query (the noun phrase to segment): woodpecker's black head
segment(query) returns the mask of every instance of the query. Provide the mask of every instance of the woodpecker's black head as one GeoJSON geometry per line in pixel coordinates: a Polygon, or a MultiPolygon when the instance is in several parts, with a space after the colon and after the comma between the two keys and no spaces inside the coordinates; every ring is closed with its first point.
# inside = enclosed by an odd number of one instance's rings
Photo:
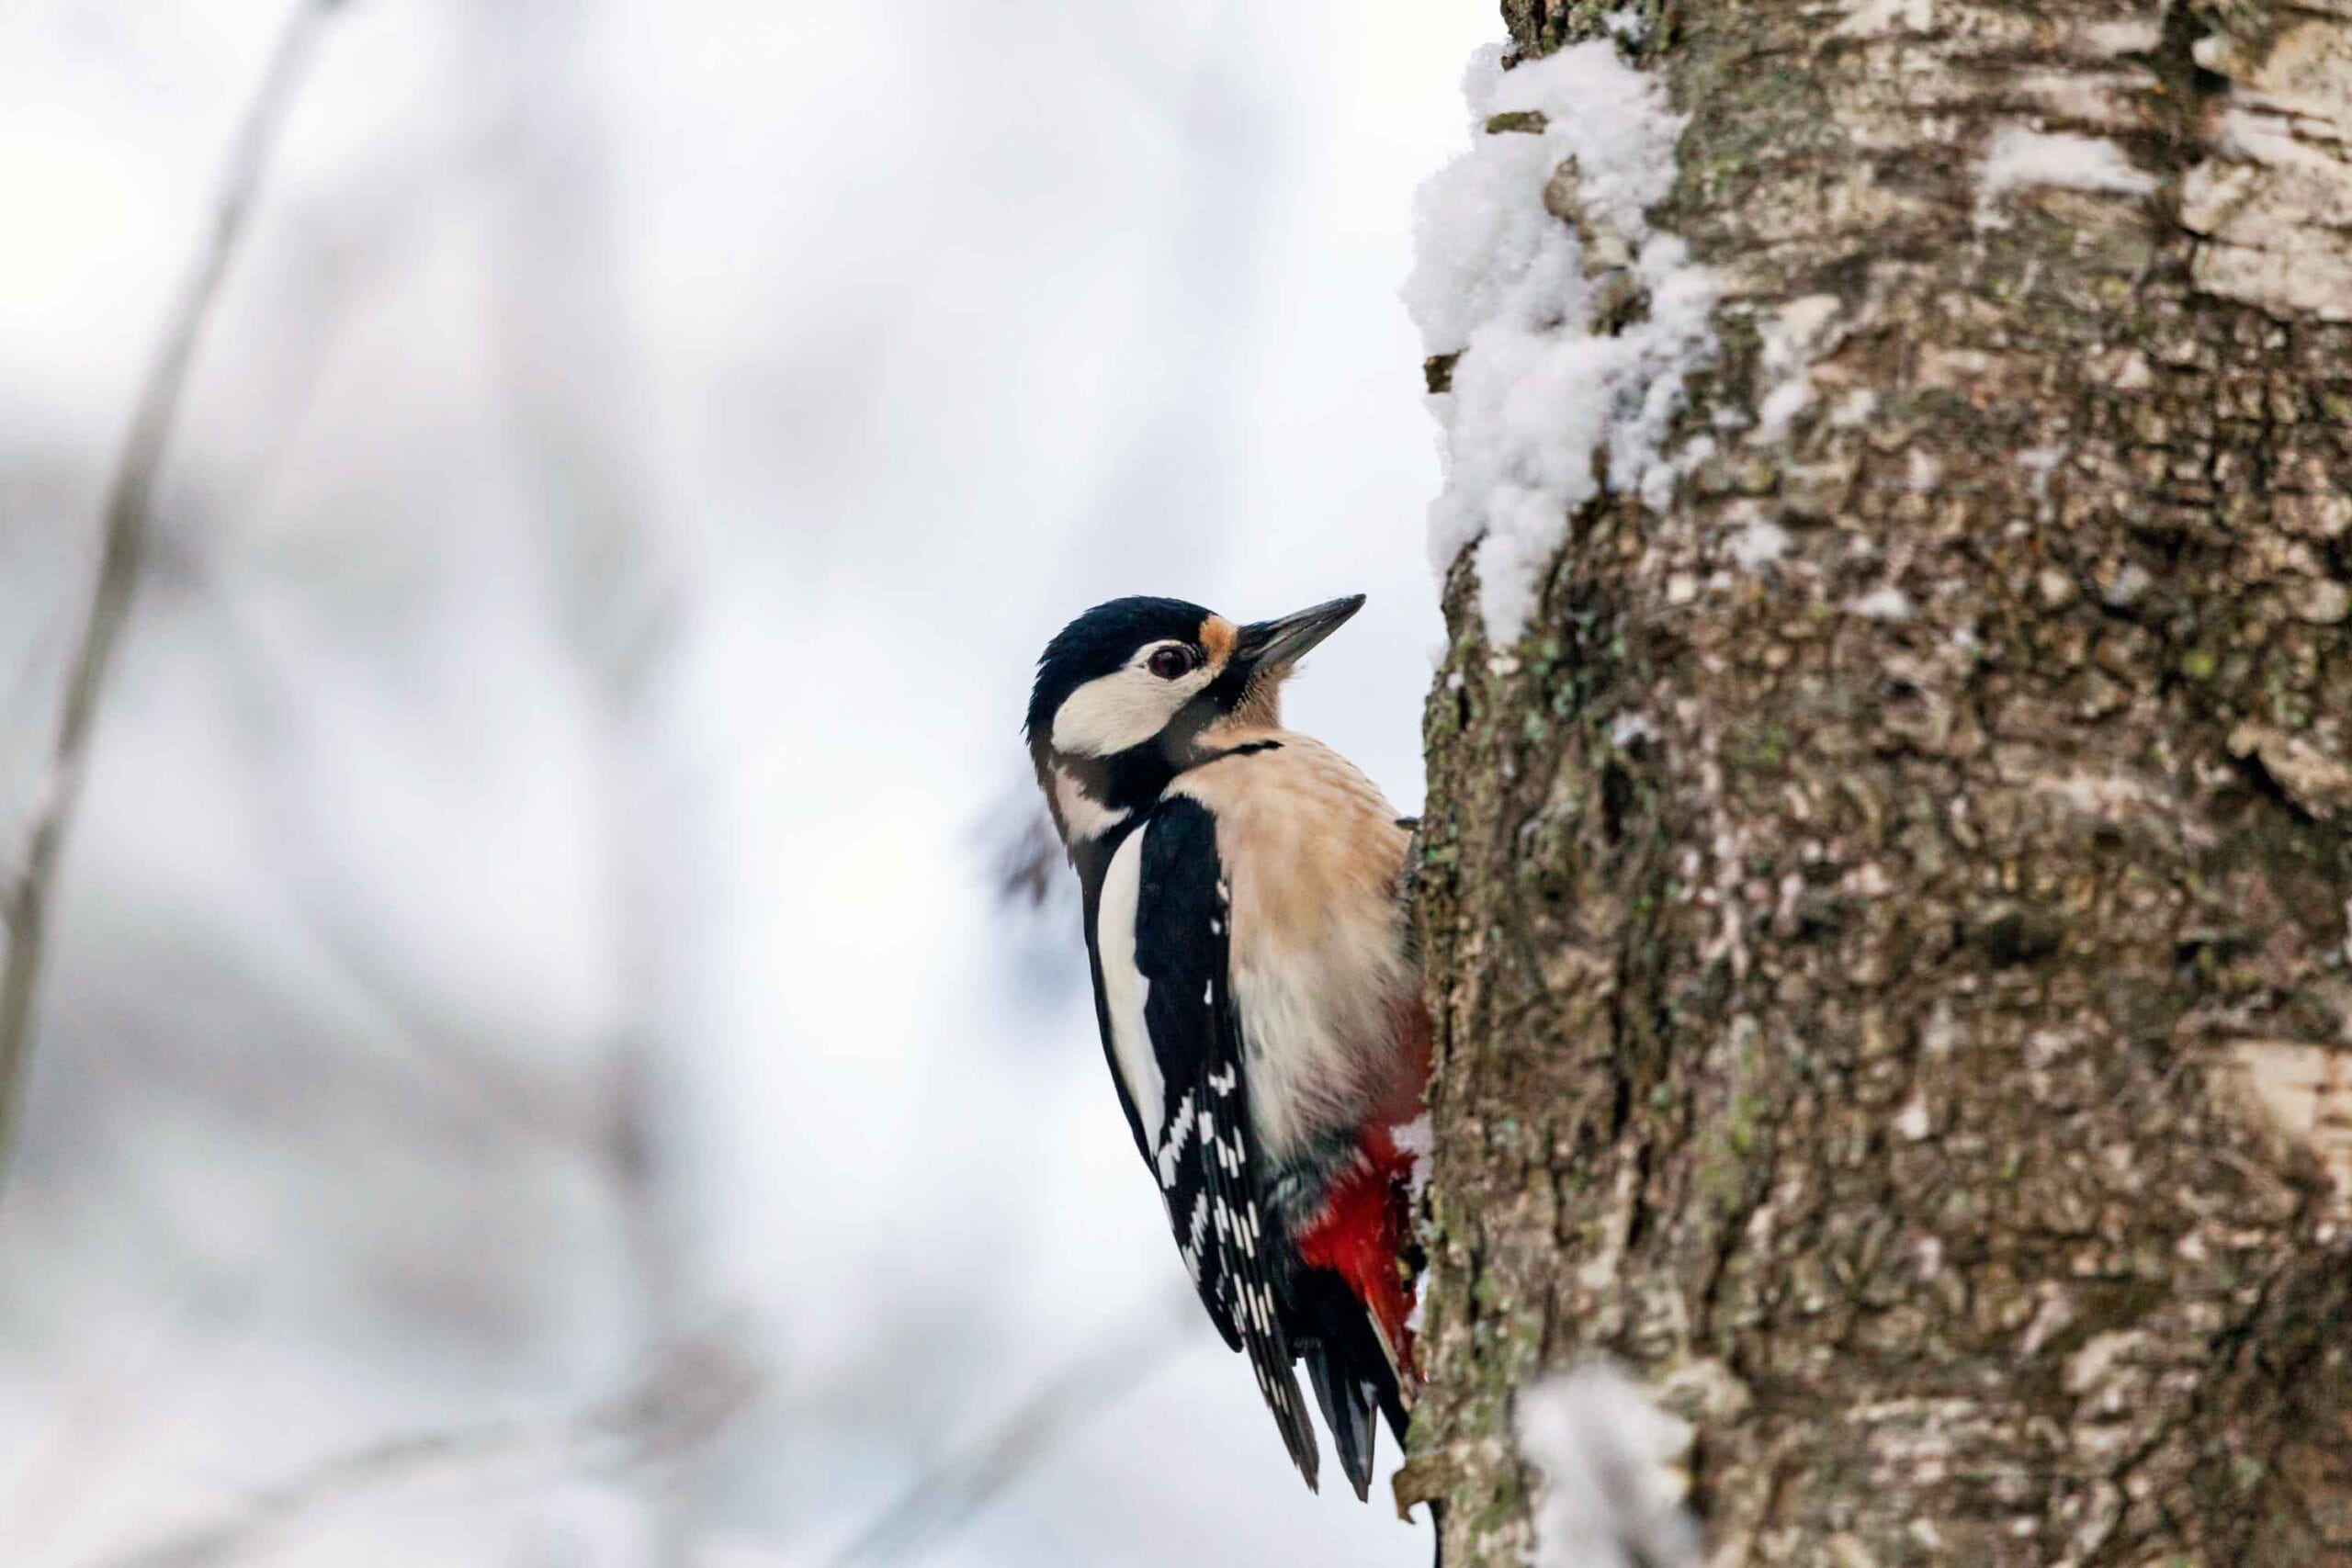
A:
{"type": "Polygon", "coordinates": [[[1065,843],[1099,837],[1156,796],[1174,773],[1215,752],[1219,729],[1277,724],[1279,685],[1302,657],[1362,607],[1363,596],[1353,594],[1278,619],[1238,626],[1196,604],[1171,599],[1134,596],[1098,605],[1068,626],[1048,645],[1039,662],[1025,727],[1030,749],[1065,843]]]}

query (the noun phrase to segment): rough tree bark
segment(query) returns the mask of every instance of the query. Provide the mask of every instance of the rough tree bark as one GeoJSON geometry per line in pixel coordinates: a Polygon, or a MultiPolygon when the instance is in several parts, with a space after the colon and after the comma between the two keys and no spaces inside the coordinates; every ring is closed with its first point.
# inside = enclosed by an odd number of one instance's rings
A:
{"type": "MultiPolygon", "coordinates": [[[[1579,514],[1517,649],[1485,647],[1467,556],[1449,581],[1450,655],[1427,709],[1430,799],[1416,904],[1438,1029],[1428,1395],[1399,1495],[1446,1499],[1449,1563],[1525,1562],[1532,1476],[1510,1441],[1512,1397],[1538,1369],[1607,1351],[1697,1424],[1692,1495],[1721,1563],[2352,1563],[2352,0],[2227,0],[2164,8],[2126,0],[1647,0],[1641,55],[1689,116],[1676,194],[1655,216],[1725,279],[1717,355],[1683,422],[1719,439],[1663,512],[1611,496],[1579,514]],[[1984,179],[1997,139],[2017,129],[2104,140],[2121,161],[2048,184],[1984,179]],[[1772,440],[1758,405],[1797,375],[1813,396],[1772,440]],[[1787,533],[1778,560],[1741,566],[1734,544],[1764,524],[1787,533]]],[[[1517,48],[1536,54],[1600,29],[1592,0],[1505,0],[1517,48]]]]}

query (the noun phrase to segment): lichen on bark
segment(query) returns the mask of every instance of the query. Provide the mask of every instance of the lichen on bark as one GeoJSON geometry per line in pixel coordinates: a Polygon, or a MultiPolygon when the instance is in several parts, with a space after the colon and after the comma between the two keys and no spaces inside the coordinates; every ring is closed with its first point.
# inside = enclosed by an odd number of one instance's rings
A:
{"type": "MultiPolygon", "coordinates": [[[[1577,517],[1520,646],[1486,649],[1466,560],[1445,587],[1452,643],[1426,716],[1430,786],[1415,900],[1438,1033],[1427,1395],[1400,1495],[1446,1498],[1449,1563],[1524,1562],[1532,1478],[1510,1445],[1512,1395],[1541,1368],[1603,1350],[1635,1367],[1698,1431],[1693,1494],[1719,1562],[1767,1563],[2352,1563],[2352,326],[2312,281],[2352,249],[2352,5],[1867,0],[1801,8],[1686,0],[1640,35],[1690,122],[1677,195],[1656,217],[1727,279],[1717,363],[1696,384],[1683,434],[1714,441],[1662,511],[1608,497],[1577,517]],[[2123,159],[1985,189],[1987,149],[2009,127],[2104,142],[2123,159]]],[[[1605,27],[1599,6],[1506,0],[1518,48],[1537,53],[1605,27]]]]}

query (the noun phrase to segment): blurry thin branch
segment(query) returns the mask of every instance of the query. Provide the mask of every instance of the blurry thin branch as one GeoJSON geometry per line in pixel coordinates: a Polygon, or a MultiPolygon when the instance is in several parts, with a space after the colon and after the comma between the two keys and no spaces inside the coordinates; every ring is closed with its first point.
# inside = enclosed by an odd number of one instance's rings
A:
{"type": "MultiPolygon", "coordinates": [[[[602,1158],[610,1119],[607,1107],[552,1092],[542,1076],[506,1064],[490,1040],[391,972],[381,945],[334,915],[353,902],[344,888],[321,884],[295,836],[280,835],[262,847],[276,859],[276,874],[291,891],[317,952],[350,997],[383,1032],[382,1064],[401,1073],[398,1087],[469,1129],[486,1130],[602,1158]]],[[[177,588],[187,601],[201,604],[223,637],[218,645],[224,664],[257,711],[291,713],[299,702],[287,672],[316,663],[316,654],[252,613],[201,558],[182,559],[177,588]]],[[[298,820],[301,807],[290,793],[274,801],[288,820],[298,820]]]]}
{"type": "Polygon", "coordinates": [[[135,1339],[76,1370],[58,1397],[58,1414],[17,1466],[17,1474],[0,1499],[0,1534],[16,1555],[33,1560],[59,1521],[69,1517],[93,1487],[108,1474],[118,1456],[143,1429],[139,1414],[149,1406],[159,1378],[207,1356],[209,1340],[242,1316],[242,1303],[235,1292],[222,1292],[190,1270],[176,1289],[156,1293],[135,1339]]]}
{"type": "Polygon", "coordinates": [[[568,1468],[622,1471],[697,1449],[710,1440],[763,1392],[767,1374],[739,1327],[724,1325],[668,1346],[616,1395],[555,1419],[492,1421],[394,1436],[322,1461],[248,1496],[229,1513],[131,1551],[101,1559],[92,1568],[208,1568],[235,1561],[280,1531],[335,1506],[399,1484],[484,1464],[538,1457],[568,1468]]]}
{"type": "Polygon", "coordinates": [[[68,672],[50,756],[34,791],[22,857],[6,895],[5,968],[0,968],[0,1176],[13,1152],[14,1131],[27,1073],[48,902],[64,833],[82,785],[95,715],[148,543],[153,492],[197,349],[255,203],[279,132],[311,64],[324,23],[340,0],[296,0],[239,130],[214,198],[209,229],[166,324],[106,494],[96,586],[68,672]]]}
{"type": "Polygon", "coordinates": [[[1057,1441],[1099,1417],[1176,1357],[1195,1317],[1193,1293],[1185,1289],[1164,1296],[1062,1368],[974,1445],[933,1470],[888,1507],[832,1560],[832,1568],[856,1568],[901,1562],[953,1534],[1002,1492],[1027,1475],[1057,1441]]]}
{"type": "MultiPolygon", "coordinates": [[[[609,143],[613,134],[596,63],[597,6],[576,0],[502,0],[473,7],[469,45],[498,109],[497,152],[509,182],[487,279],[495,305],[488,344],[499,375],[565,641],[597,700],[588,720],[603,805],[614,911],[610,961],[620,1009],[608,1043],[603,1152],[641,1335],[651,1344],[672,1337],[697,1286],[678,1204],[677,1122],[696,1048],[673,1008],[687,942],[679,915],[696,905],[695,809],[674,770],[662,707],[662,680],[687,621],[690,557],[663,521],[647,462],[637,352],[609,143]]],[[[699,1450],[683,1449],[642,1467],[635,1481],[647,1511],[649,1568],[685,1568],[696,1559],[699,1450]]]]}
{"type": "Polygon", "coordinates": [[[1040,909],[1049,904],[1069,876],[1067,858],[1049,816],[1024,783],[1012,798],[1002,803],[978,829],[993,860],[991,879],[995,895],[1005,905],[1040,909]]]}

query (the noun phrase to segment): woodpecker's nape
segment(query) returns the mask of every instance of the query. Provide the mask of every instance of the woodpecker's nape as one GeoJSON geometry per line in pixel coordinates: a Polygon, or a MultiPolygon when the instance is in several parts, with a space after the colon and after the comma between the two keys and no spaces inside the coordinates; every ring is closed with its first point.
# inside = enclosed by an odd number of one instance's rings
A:
{"type": "Polygon", "coordinates": [[[1052,638],[1039,662],[1025,727],[1036,774],[1080,881],[1098,1025],[1124,1119],[1159,1189],[1178,1253],[1226,1343],[1247,1355],[1286,1449],[1310,1488],[1317,1483],[1318,1450],[1295,1368],[1301,1360],[1352,1490],[1367,1496],[1383,1421],[1401,1441],[1419,1379],[1411,1330],[1411,1157],[1396,1134],[1421,1115],[1430,1034],[1398,892],[1409,832],[1377,788],[1338,752],[1280,726],[1281,682],[1364,603],[1357,594],[1272,619],[1239,625],[1180,599],[1128,598],[1096,606],[1052,638]]]}

